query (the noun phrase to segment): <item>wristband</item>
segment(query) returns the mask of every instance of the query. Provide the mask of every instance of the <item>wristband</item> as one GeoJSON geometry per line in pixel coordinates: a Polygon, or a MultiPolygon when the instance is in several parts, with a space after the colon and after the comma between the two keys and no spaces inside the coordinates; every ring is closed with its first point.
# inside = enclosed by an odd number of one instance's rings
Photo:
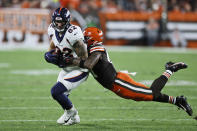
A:
{"type": "Polygon", "coordinates": [[[84,66],[85,60],[81,60],[79,64],[79,67],[84,68],[84,66]]]}

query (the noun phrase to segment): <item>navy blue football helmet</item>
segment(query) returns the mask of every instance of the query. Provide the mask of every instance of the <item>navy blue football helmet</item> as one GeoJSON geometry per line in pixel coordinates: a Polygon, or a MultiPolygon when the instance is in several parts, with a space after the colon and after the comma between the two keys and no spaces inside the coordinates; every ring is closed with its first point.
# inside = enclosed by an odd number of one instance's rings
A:
{"type": "Polygon", "coordinates": [[[66,8],[58,8],[53,12],[52,19],[52,24],[56,31],[60,32],[64,32],[70,25],[70,18],[71,18],[69,10],[66,8]]]}

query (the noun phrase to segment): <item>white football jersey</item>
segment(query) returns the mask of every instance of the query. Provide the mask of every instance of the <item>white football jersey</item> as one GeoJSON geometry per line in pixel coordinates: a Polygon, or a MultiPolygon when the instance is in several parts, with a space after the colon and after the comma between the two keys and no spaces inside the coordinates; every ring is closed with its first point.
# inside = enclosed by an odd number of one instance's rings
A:
{"type": "MultiPolygon", "coordinates": [[[[63,53],[69,56],[70,55],[71,55],[75,58],[78,57],[74,50],[73,46],[76,42],[80,40],[84,40],[84,38],[81,28],[79,26],[73,25],[70,26],[65,33],[64,35],[63,33],[61,37],[59,34],[59,32],[55,31],[55,30],[52,26],[52,24],[50,24],[48,28],[48,34],[49,36],[52,40],[55,46],[59,48],[61,51],[63,53]]],[[[76,69],[78,69],[86,72],[88,71],[87,69],[83,69],[77,66],[69,66],[63,69],[66,71],[76,69]]]]}

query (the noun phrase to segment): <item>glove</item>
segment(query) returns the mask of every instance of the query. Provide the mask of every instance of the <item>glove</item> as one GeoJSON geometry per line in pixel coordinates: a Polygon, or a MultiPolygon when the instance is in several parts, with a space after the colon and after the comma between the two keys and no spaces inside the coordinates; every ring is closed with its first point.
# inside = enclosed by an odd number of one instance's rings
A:
{"type": "Polygon", "coordinates": [[[66,67],[67,66],[73,64],[73,57],[63,56],[59,62],[58,65],[60,68],[66,67]]]}
{"type": "Polygon", "coordinates": [[[74,64],[73,63],[73,57],[65,56],[67,57],[63,57],[63,62],[68,65],[74,64]]]}
{"type": "Polygon", "coordinates": [[[58,60],[59,62],[58,58],[58,55],[56,54],[54,54],[52,53],[56,50],[53,50],[46,52],[44,56],[46,61],[53,64],[58,65],[58,60]]]}

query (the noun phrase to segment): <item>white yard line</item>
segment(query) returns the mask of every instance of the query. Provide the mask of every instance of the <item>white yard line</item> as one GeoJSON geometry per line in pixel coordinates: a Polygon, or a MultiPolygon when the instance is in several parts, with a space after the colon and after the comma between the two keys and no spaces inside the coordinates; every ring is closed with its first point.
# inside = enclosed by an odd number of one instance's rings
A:
{"type": "MultiPolygon", "coordinates": [[[[197,86],[197,82],[193,81],[182,80],[178,80],[174,81],[175,80],[171,80],[165,84],[167,85],[165,86],[197,86]]],[[[139,81],[142,83],[146,85],[151,85],[153,81],[154,80],[142,80],[144,81],[139,81]]]]}
{"type": "Polygon", "coordinates": [[[47,110],[58,109],[62,109],[58,107],[0,107],[0,110],[47,110]]]}
{"type": "MultiPolygon", "coordinates": [[[[197,87],[192,87],[194,86],[188,87],[180,86],[176,86],[176,88],[172,87],[165,87],[162,89],[166,89],[170,91],[175,91],[179,90],[180,91],[184,89],[185,90],[194,92],[197,91],[197,87]]],[[[45,93],[49,91],[51,89],[49,88],[44,88],[46,89],[42,88],[31,88],[27,89],[25,88],[21,88],[20,91],[21,93],[28,92],[35,92],[33,93],[40,92],[45,92],[45,93]]],[[[15,91],[19,88],[12,88],[14,89],[8,88],[10,89],[6,88],[1,88],[0,91],[0,93],[6,92],[4,93],[13,92],[17,92],[15,91]]],[[[96,92],[111,92],[111,91],[104,88],[101,88],[99,87],[93,90],[96,92]]],[[[82,91],[84,91],[83,88],[79,89],[82,91]]],[[[81,83],[83,84],[87,84],[88,87],[88,83],[81,83]]],[[[97,84],[95,83],[96,85],[94,86],[98,86],[98,82],[97,84]]],[[[3,97],[5,96],[0,96],[0,98],[3,97]]],[[[39,98],[37,99],[41,98],[42,100],[42,98],[38,96],[39,98]]],[[[86,99],[86,97],[83,98],[86,99]]],[[[97,99],[96,96],[95,99],[97,99]]],[[[43,99],[45,99],[44,97],[43,99]]]]}
{"type": "Polygon", "coordinates": [[[0,120],[0,122],[47,122],[54,121],[56,120],[0,120]]]}
{"type": "Polygon", "coordinates": [[[39,69],[41,70],[33,69],[31,70],[11,70],[10,73],[11,74],[26,75],[59,75],[57,74],[61,71],[60,70],[48,69],[41,69],[43,70],[39,69]]]}
{"type": "MultiPolygon", "coordinates": [[[[160,107],[150,106],[152,107],[143,106],[127,107],[102,107],[98,106],[100,107],[79,107],[76,109],[81,110],[177,110],[177,107],[173,106],[175,107],[171,106],[160,107]]],[[[0,107],[0,110],[48,110],[61,109],[60,107],[0,107]]],[[[193,106],[193,109],[197,107],[193,106]]]]}
{"type": "Polygon", "coordinates": [[[0,68],[6,68],[10,67],[10,64],[8,63],[0,63],[0,68]]]}
{"type": "MultiPolygon", "coordinates": [[[[187,121],[195,121],[192,119],[144,119],[146,118],[142,119],[144,118],[140,119],[141,118],[135,119],[137,118],[131,119],[133,118],[129,119],[124,119],[108,118],[99,118],[101,119],[97,118],[99,119],[81,119],[81,122],[90,122],[94,121],[92,122],[107,121],[135,121],[133,122],[140,121],[154,121],[152,120],[159,122],[164,121],[168,122],[187,121]]],[[[30,120],[26,119],[22,120],[18,119],[20,120],[0,120],[0,122],[56,122],[56,120],[30,120]]]]}
{"type": "Polygon", "coordinates": [[[148,52],[152,53],[156,52],[161,53],[168,53],[173,54],[171,53],[180,54],[197,54],[197,49],[195,48],[177,48],[161,47],[147,47],[131,46],[105,46],[108,51],[115,52],[148,52]]]}
{"type": "MultiPolygon", "coordinates": [[[[197,49],[195,48],[178,48],[160,47],[148,47],[130,46],[105,46],[108,51],[117,52],[152,52],[150,53],[154,52],[171,53],[176,53],[193,54],[197,54],[197,49]]],[[[12,42],[8,44],[0,44],[0,51],[6,51],[23,50],[34,50],[45,51],[48,49],[48,45],[49,46],[47,42],[38,45],[38,44],[29,45],[27,44],[21,44],[19,45],[12,42]]]]}
{"type": "Polygon", "coordinates": [[[11,99],[16,100],[45,100],[54,99],[51,97],[0,97],[0,99],[7,100],[13,100],[11,99]]]}
{"type": "MultiPolygon", "coordinates": [[[[50,97],[7,97],[1,96],[0,99],[5,100],[51,100],[54,98],[50,97]]],[[[101,97],[97,96],[98,97],[73,97],[72,99],[88,100],[114,100],[112,99],[116,100],[119,99],[123,99],[123,98],[116,96],[118,97],[108,97],[110,96],[105,97],[101,97]]],[[[191,96],[187,96],[187,100],[188,99],[194,100],[197,99],[197,95],[196,97],[194,96],[189,97],[191,96]]]]}

